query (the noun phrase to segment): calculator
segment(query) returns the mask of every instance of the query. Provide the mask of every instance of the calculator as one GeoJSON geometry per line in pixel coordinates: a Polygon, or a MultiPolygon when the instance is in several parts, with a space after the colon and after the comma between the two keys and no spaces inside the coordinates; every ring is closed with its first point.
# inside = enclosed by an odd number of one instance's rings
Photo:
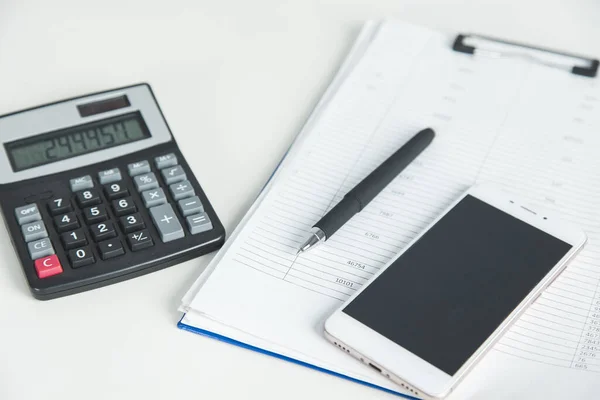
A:
{"type": "MultiPolygon", "coordinates": [[[[66,100],[0,116],[0,139],[3,148],[0,152],[0,203],[6,227],[33,296],[38,299],[47,300],[104,286],[155,271],[218,249],[225,241],[225,231],[217,215],[179,148],[148,83],[126,87],[66,100]]],[[[194,154],[200,148],[193,148],[187,154],[194,154]]]]}

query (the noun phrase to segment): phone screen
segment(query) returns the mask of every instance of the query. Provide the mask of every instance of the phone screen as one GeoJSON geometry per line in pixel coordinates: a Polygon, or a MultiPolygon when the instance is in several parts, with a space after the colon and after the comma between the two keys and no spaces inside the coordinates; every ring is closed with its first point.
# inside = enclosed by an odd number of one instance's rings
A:
{"type": "Polygon", "coordinates": [[[570,249],[571,245],[500,210],[472,196],[467,195],[353,300],[343,309],[345,313],[450,375],[454,375],[464,363],[482,344],[527,295],[570,249]]]}

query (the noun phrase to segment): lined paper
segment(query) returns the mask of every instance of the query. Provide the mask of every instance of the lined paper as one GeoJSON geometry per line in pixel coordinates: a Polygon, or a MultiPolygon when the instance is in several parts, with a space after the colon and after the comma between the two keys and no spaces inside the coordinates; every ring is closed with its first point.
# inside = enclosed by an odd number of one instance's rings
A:
{"type": "MultiPolygon", "coordinates": [[[[260,339],[320,360],[333,368],[383,384],[322,339],[322,320],[396,256],[399,251],[466,188],[475,183],[492,182],[530,199],[534,205],[548,209],[581,226],[590,238],[584,250],[502,338],[487,359],[495,358],[523,364],[534,375],[536,364],[582,372],[581,379],[597,382],[600,369],[600,215],[598,208],[600,168],[596,155],[600,145],[600,89],[596,81],[519,60],[480,59],[450,51],[450,38],[420,27],[388,22],[379,28],[369,48],[308,131],[301,133],[301,139],[225,252],[216,258],[217,265],[189,306],[200,315],[260,339]],[[295,252],[314,224],[349,190],[418,131],[430,125],[436,132],[436,138],[426,151],[369,204],[326,243],[298,257],[295,252]]],[[[549,396],[562,390],[557,382],[546,387],[549,396]]],[[[525,378],[521,377],[523,390],[532,390],[525,378]]],[[[498,367],[484,363],[481,369],[498,367]]],[[[484,385],[469,381],[472,388],[484,385]]]]}

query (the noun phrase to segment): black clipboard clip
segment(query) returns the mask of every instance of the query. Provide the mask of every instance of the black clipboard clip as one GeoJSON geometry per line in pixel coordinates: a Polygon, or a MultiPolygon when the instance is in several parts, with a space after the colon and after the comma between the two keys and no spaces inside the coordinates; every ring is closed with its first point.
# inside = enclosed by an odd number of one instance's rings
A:
{"type": "Polygon", "coordinates": [[[454,51],[475,55],[479,55],[496,58],[522,58],[533,62],[537,62],[551,67],[565,70],[573,74],[592,78],[596,77],[600,64],[599,59],[593,59],[533,46],[516,43],[480,35],[472,34],[458,34],[452,47],[454,51]]]}

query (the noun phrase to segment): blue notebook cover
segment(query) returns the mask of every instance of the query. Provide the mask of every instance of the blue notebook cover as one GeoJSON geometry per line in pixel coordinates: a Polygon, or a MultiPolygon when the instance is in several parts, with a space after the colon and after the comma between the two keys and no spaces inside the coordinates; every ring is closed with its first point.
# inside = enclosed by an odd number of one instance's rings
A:
{"type": "Polygon", "coordinates": [[[186,324],[182,322],[183,318],[178,322],[177,327],[184,330],[215,339],[247,349],[271,356],[277,358],[290,362],[338,377],[346,379],[366,386],[409,399],[418,400],[418,398],[410,396],[364,381],[330,370],[299,360],[280,354],[254,346],[244,343],[222,335],[186,324]]]}

